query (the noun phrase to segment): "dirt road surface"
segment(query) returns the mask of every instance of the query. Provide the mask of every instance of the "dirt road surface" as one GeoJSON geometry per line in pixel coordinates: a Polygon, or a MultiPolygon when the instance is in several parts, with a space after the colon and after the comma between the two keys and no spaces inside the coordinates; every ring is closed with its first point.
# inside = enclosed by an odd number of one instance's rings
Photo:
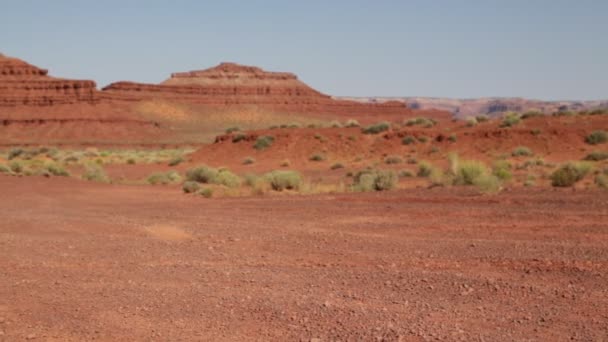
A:
{"type": "Polygon", "coordinates": [[[505,192],[496,196],[480,196],[461,189],[420,189],[384,193],[208,199],[182,194],[176,187],[124,186],[88,183],[72,179],[0,176],[0,340],[82,341],[87,340],[116,341],[356,341],[382,340],[391,341],[460,340],[464,341],[535,340],[555,341],[566,340],[599,341],[608,339],[608,192],[527,189],[505,192]]]}

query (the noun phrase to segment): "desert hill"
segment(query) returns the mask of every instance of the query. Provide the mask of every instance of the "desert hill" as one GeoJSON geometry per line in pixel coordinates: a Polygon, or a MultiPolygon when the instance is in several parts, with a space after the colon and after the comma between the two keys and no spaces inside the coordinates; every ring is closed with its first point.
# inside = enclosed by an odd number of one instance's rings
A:
{"type": "Polygon", "coordinates": [[[381,103],[398,101],[406,104],[409,108],[416,109],[433,109],[451,112],[455,117],[463,119],[470,116],[485,115],[493,117],[500,116],[508,112],[540,111],[546,114],[550,114],[561,111],[577,112],[608,108],[608,100],[594,101],[546,101],[522,98],[502,98],[498,97],[470,99],[437,98],[427,97],[335,97],[338,99],[354,101],[358,101],[362,103],[381,103]]]}

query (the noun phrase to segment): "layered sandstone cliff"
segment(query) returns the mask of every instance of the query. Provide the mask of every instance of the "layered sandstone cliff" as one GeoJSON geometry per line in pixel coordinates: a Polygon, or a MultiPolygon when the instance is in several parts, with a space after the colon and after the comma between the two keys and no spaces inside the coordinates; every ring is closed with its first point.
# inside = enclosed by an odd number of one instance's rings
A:
{"type": "Polygon", "coordinates": [[[17,106],[21,105],[30,106],[48,106],[60,104],[91,103],[95,103],[98,101],[95,82],[86,80],[70,80],[50,77],[47,70],[36,67],[21,60],[0,55],[0,106],[17,106]]]}
{"type": "Polygon", "coordinates": [[[380,104],[364,104],[353,101],[336,100],[312,88],[300,80],[292,73],[265,71],[257,67],[240,65],[233,63],[222,63],[209,69],[186,72],[173,73],[170,78],[158,85],[129,82],[121,82],[113,83],[103,89],[104,97],[115,100],[136,101],[159,99],[213,106],[254,106],[268,111],[299,113],[319,113],[343,116],[378,115],[410,115],[411,111],[401,102],[388,102],[380,104]]]}

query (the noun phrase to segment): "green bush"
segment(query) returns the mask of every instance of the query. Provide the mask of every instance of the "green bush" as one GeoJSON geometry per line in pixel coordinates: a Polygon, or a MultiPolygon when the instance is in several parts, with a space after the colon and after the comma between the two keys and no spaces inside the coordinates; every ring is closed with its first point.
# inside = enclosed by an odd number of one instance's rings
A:
{"type": "Polygon", "coordinates": [[[197,193],[202,196],[206,198],[211,198],[213,195],[213,189],[209,188],[201,188],[197,193]]]}
{"type": "Polygon", "coordinates": [[[401,172],[400,170],[399,177],[402,178],[409,178],[414,176],[414,175],[411,171],[407,170],[402,170],[401,172]]]}
{"type": "Polygon", "coordinates": [[[478,122],[477,118],[473,117],[470,117],[466,119],[467,127],[473,127],[477,125],[478,123],[478,122]]]}
{"type": "Polygon", "coordinates": [[[550,178],[553,186],[558,187],[568,187],[573,186],[577,182],[583,179],[589,172],[591,168],[588,164],[584,163],[578,163],[570,162],[560,167],[551,174],[550,178]]]}
{"type": "Polygon", "coordinates": [[[152,185],[156,185],[160,184],[164,185],[174,183],[181,181],[181,176],[175,171],[169,171],[165,173],[159,172],[154,173],[147,177],[147,182],[152,185]]]}
{"type": "Polygon", "coordinates": [[[473,160],[463,160],[458,162],[458,166],[455,167],[455,171],[453,185],[476,185],[477,179],[481,177],[489,174],[487,167],[482,162],[473,160]]]}
{"type": "Polygon", "coordinates": [[[501,124],[500,127],[511,127],[516,125],[520,123],[521,119],[519,115],[519,114],[511,112],[505,115],[501,124]]]}
{"type": "Polygon", "coordinates": [[[92,164],[87,164],[85,167],[85,171],[82,176],[83,180],[84,179],[89,181],[104,182],[102,183],[109,182],[109,179],[104,170],[103,167],[97,164],[94,164],[90,163],[92,164]]]}
{"type": "Polygon", "coordinates": [[[496,161],[493,166],[493,169],[492,174],[502,181],[507,181],[511,180],[512,176],[510,169],[511,169],[511,165],[507,161],[501,160],[500,161],[496,161]]]}
{"type": "Polygon", "coordinates": [[[595,184],[599,187],[604,189],[608,189],[608,176],[604,174],[600,174],[595,177],[595,184]]]}
{"type": "Polygon", "coordinates": [[[300,188],[302,181],[301,175],[297,171],[285,170],[275,170],[264,175],[264,179],[269,183],[273,190],[277,191],[290,190],[297,190],[300,188]]]}
{"type": "Polygon", "coordinates": [[[418,177],[429,177],[432,173],[434,169],[434,167],[429,163],[425,161],[423,161],[418,164],[419,168],[417,174],[418,177]]]}
{"type": "Polygon", "coordinates": [[[21,148],[14,148],[10,150],[7,157],[8,160],[11,160],[20,156],[25,152],[25,150],[21,148]]]}
{"type": "Polygon", "coordinates": [[[232,188],[239,187],[241,184],[241,178],[227,169],[220,169],[214,178],[212,182],[213,183],[223,185],[232,188]]]}
{"type": "Polygon", "coordinates": [[[312,161],[321,161],[325,160],[325,157],[323,155],[319,154],[313,154],[315,155],[310,156],[309,160],[312,161]]]}
{"type": "Polygon", "coordinates": [[[518,146],[520,147],[515,148],[512,153],[512,156],[516,157],[521,156],[529,156],[533,155],[533,153],[528,147],[522,146],[518,146]]]}
{"type": "Polygon", "coordinates": [[[24,171],[24,168],[22,163],[18,161],[12,161],[9,165],[10,170],[15,173],[20,173],[24,171]]]}
{"type": "Polygon", "coordinates": [[[473,184],[480,191],[484,193],[494,193],[499,191],[501,187],[501,183],[499,178],[493,175],[487,174],[483,174],[476,178],[473,184]]]}
{"type": "Polygon", "coordinates": [[[386,157],[384,161],[385,163],[390,165],[391,164],[399,164],[403,162],[402,158],[401,158],[398,156],[388,156],[390,157],[386,157]]]}
{"type": "Polygon", "coordinates": [[[203,165],[186,171],[186,179],[189,181],[193,181],[201,183],[213,183],[218,173],[219,172],[215,169],[207,166],[203,165]]]}
{"type": "Polygon", "coordinates": [[[389,130],[391,126],[390,123],[386,122],[379,122],[381,123],[374,124],[362,129],[363,134],[377,134],[389,130]]]}
{"type": "Polygon", "coordinates": [[[251,157],[248,157],[243,160],[243,164],[246,165],[254,164],[255,163],[255,159],[251,157]]]}
{"type": "Polygon", "coordinates": [[[535,117],[541,117],[545,115],[542,112],[538,111],[531,110],[524,113],[523,114],[521,117],[522,120],[524,120],[535,117]]]}
{"type": "Polygon", "coordinates": [[[432,119],[423,117],[416,117],[418,118],[413,118],[406,121],[405,125],[408,126],[413,126],[418,125],[423,127],[428,128],[432,127],[436,125],[436,121],[432,119]]]}
{"type": "Polygon", "coordinates": [[[183,162],[184,160],[184,158],[180,156],[173,158],[169,161],[168,165],[171,166],[176,166],[183,162]]]}
{"type": "Polygon", "coordinates": [[[608,132],[597,130],[599,131],[595,131],[588,135],[585,139],[586,143],[593,145],[605,143],[608,139],[608,132]]]}
{"type": "Polygon", "coordinates": [[[405,136],[402,140],[402,144],[405,145],[410,145],[415,143],[416,141],[416,140],[413,136],[409,135],[407,136],[405,136]]]}
{"type": "Polygon", "coordinates": [[[584,160],[591,161],[602,161],[608,159],[608,152],[603,152],[596,151],[589,153],[584,159],[584,160]]]}
{"type": "Polygon", "coordinates": [[[355,127],[359,127],[360,125],[358,121],[353,119],[350,119],[346,121],[345,126],[346,127],[350,128],[355,127]]]}
{"type": "Polygon", "coordinates": [[[383,191],[392,189],[396,185],[397,179],[395,172],[388,170],[365,170],[357,173],[354,177],[353,189],[356,191],[383,191]]]}
{"type": "Polygon", "coordinates": [[[45,169],[52,175],[57,176],[61,176],[66,177],[70,175],[68,171],[62,166],[54,163],[47,165],[45,169]]]}
{"type": "Polygon", "coordinates": [[[273,136],[262,136],[257,138],[253,146],[255,149],[259,150],[263,150],[271,146],[275,140],[273,136]]]}
{"type": "Polygon", "coordinates": [[[246,139],[246,135],[241,133],[237,134],[235,134],[232,138],[232,142],[235,143],[237,143],[241,141],[246,139]]]}
{"type": "Polygon", "coordinates": [[[200,184],[194,181],[187,181],[183,183],[182,189],[184,193],[193,193],[197,192],[200,188],[200,184]]]}
{"type": "Polygon", "coordinates": [[[487,122],[489,119],[490,118],[486,115],[479,115],[475,117],[476,121],[479,123],[487,122]]]}

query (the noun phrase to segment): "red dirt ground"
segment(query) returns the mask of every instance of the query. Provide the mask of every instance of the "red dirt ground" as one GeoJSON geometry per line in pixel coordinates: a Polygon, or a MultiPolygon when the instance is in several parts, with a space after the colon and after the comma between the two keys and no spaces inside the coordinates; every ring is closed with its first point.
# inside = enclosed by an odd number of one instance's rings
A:
{"type": "Polygon", "coordinates": [[[181,194],[173,188],[95,184],[72,179],[0,176],[2,218],[0,225],[0,340],[84,341],[183,340],[300,340],[305,341],[360,340],[414,341],[429,340],[489,341],[508,340],[563,340],[596,341],[608,339],[608,196],[606,192],[532,189],[510,190],[495,196],[477,196],[465,189],[410,190],[384,193],[213,199],[181,194]]]}

